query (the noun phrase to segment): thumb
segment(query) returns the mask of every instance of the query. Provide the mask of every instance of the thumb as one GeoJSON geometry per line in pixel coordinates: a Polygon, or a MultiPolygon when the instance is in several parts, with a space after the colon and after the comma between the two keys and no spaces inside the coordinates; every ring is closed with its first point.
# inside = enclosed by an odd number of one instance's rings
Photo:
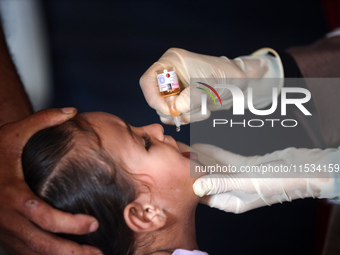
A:
{"type": "MultiPolygon", "coordinates": [[[[209,118],[210,116],[210,110],[206,108],[206,114],[203,115],[201,112],[201,90],[196,89],[191,86],[187,87],[177,96],[176,101],[176,107],[177,111],[181,113],[180,117],[182,123],[186,124],[201,121],[209,118]]],[[[161,119],[163,123],[169,124],[173,124],[174,123],[164,120],[166,119],[161,119]]]]}
{"type": "Polygon", "coordinates": [[[8,130],[9,135],[12,136],[12,142],[16,144],[17,148],[19,146],[23,147],[27,142],[32,135],[40,130],[51,126],[60,124],[73,117],[76,115],[77,111],[75,108],[69,107],[68,108],[56,109],[50,109],[42,110],[20,121],[4,125],[2,130],[8,130]]]}
{"type": "Polygon", "coordinates": [[[36,113],[30,116],[21,122],[20,124],[22,128],[21,132],[24,138],[29,139],[31,135],[37,132],[42,129],[50,127],[56,125],[60,124],[74,117],[77,113],[77,109],[72,107],[66,107],[68,108],[54,109],[47,109],[39,111],[36,113]]]}
{"type": "MultiPolygon", "coordinates": [[[[183,125],[187,124],[204,120],[209,118],[210,116],[210,112],[208,109],[206,115],[203,115],[199,112],[201,111],[196,112],[192,112],[180,115],[181,125],[183,125]]],[[[159,114],[161,122],[165,124],[171,125],[175,125],[175,123],[172,116],[168,115],[164,115],[159,112],[156,112],[159,114]]]]}
{"type": "Polygon", "coordinates": [[[214,174],[216,175],[206,175],[202,177],[199,178],[194,182],[193,187],[194,192],[197,196],[202,197],[206,195],[210,195],[224,193],[230,191],[230,186],[228,182],[229,177],[232,177],[228,175],[218,174],[214,174]]]}
{"type": "MultiPolygon", "coordinates": [[[[13,169],[21,170],[21,154],[23,149],[25,145],[32,135],[40,130],[51,126],[60,124],[65,121],[75,116],[77,112],[75,108],[65,108],[61,109],[53,109],[43,110],[36,113],[20,121],[15,122],[4,125],[0,128],[0,148],[3,153],[0,158],[0,161],[4,164],[13,169]]],[[[20,171],[20,175],[23,173],[20,171]]]]}
{"type": "Polygon", "coordinates": [[[194,192],[197,196],[202,197],[206,195],[212,195],[225,193],[240,190],[245,186],[250,185],[249,178],[246,173],[238,173],[236,174],[216,174],[206,175],[199,178],[194,182],[193,187],[194,192]]]}
{"type": "Polygon", "coordinates": [[[201,108],[201,103],[202,99],[201,98],[202,92],[203,91],[196,88],[198,86],[194,85],[190,85],[190,86],[181,91],[176,100],[176,107],[179,112],[184,113],[195,112],[200,110],[201,108]]]}
{"type": "Polygon", "coordinates": [[[190,87],[188,87],[181,91],[181,93],[177,96],[176,101],[176,109],[181,113],[186,113],[190,112],[190,87]]]}

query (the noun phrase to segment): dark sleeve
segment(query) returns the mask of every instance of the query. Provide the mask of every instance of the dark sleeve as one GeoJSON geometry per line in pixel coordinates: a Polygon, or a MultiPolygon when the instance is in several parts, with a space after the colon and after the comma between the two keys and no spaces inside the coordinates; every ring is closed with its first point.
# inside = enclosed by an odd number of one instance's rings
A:
{"type": "Polygon", "coordinates": [[[340,36],[335,37],[322,39],[311,45],[307,46],[294,47],[287,50],[286,52],[292,56],[296,62],[304,78],[333,78],[337,77],[340,78],[340,36]]]}
{"type": "MultiPolygon", "coordinates": [[[[287,50],[286,53],[290,55],[295,61],[299,70],[304,78],[338,78],[336,79],[323,79],[321,82],[317,79],[306,79],[306,85],[311,93],[318,117],[319,127],[326,146],[329,147],[338,147],[340,143],[340,89],[340,36],[322,39],[311,45],[302,47],[294,47],[287,50]]],[[[286,59],[286,63],[292,63],[291,60],[286,59]]]]}
{"type": "Polygon", "coordinates": [[[285,51],[277,51],[280,56],[284,71],[284,77],[287,78],[301,78],[303,77],[299,67],[296,62],[294,58],[288,53],[285,51]]]}

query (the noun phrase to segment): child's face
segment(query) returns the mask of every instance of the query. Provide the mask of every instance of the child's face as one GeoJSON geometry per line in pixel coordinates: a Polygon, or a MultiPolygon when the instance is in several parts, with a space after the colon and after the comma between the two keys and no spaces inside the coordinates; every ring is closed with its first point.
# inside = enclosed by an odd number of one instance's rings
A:
{"type": "Polygon", "coordinates": [[[129,172],[137,175],[137,179],[148,183],[151,192],[155,195],[166,196],[168,200],[177,201],[181,201],[191,204],[198,199],[194,194],[192,190],[192,185],[195,180],[190,178],[190,160],[182,155],[176,142],[172,137],[164,135],[164,131],[162,125],[156,124],[140,127],[135,127],[131,126],[116,116],[107,113],[97,112],[85,113],[81,116],[88,121],[97,133],[101,141],[103,146],[114,158],[118,159],[121,165],[129,172]]]}

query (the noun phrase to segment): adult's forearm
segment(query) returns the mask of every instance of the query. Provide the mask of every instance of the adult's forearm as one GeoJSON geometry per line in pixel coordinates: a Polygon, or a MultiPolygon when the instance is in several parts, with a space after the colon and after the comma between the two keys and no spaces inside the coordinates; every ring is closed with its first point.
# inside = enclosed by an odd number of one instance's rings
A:
{"type": "Polygon", "coordinates": [[[19,76],[13,63],[6,43],[3,31],[0,24],[0,126],[7,123],[23,119],[33,113],[33,110],[30,102],[19,76]]]}

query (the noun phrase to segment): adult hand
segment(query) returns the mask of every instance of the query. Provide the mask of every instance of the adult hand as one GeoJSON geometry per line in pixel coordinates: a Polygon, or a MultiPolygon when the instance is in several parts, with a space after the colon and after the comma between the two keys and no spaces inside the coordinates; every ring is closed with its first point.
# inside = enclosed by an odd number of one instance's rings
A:
{"type": "MultiPolygon", "coordinates": [[[[339,179],[334,179],[334,175],[328,173],[318,176],[314,175],[282,173],[282,175],[259,172],[245,173],[244,171],[240,173],[207,175],[196,180],[193,186],[195,194],[202,197],[202,203],[223,210],[227,212],[240,213],[263,206],[286,201],[292,201],[293,199],[309,197],[320,198],[333,198],[340,195],[336,189],[337,183],[339,179]]],[[[265,166],[298,166],[300,165],[305,166],[306,161],[309,165],[322,166],[332,164],[338,164],[340,155],[340,149],[329,149],[325,150],[313,149],[314,150],[290,148],[261,156],[257,156],[247,157],[235,154],[212,145],[200,144],[192,145],[192,150],[198,154],[199,161],[206,165],[216,166],[216,164],[222,167],[234,166],[237,171],[247,166],[258,166],[261,170],[265,166]]]]}
{"type": "Polygon", "coordinates": [[[270,104],[272,99],[272,86],[282,87],[282,83],[276,84],[272,82],[254,82],[257,84],[249,84],[250,78],[253,82],[261,78],[283,78],[283,70],[281,62],[276,52],[271,49],[264,49],[257,52],[250,56],[239,57],[233,60],[223,57],[210,56],[199,54],[176,48],[171,48],[156,62],[144,73],[140,80],[140,86],[149,105],[156,110],[159,115],[162,122],[168,124],[173,124],[168,107],[164,99],[160,95],[156,78],[156,70],[163,69],[172,66],[175,68],[182,90],[176,100],[176,110],[182,113],[181,120],[183,124],[202,120],[208,118],[211,110],[226,109],[232,108],[232,96],[229,90],[222,88],[216,89],[221,98],[223,107],[216,107],[212,99],[208,97],[207,110],[207,115],[201,115],[200,110],[200,106],[202,90],[190,90],[190,86],[194,87],[200,84],[191,84],[190,78],[199,78],[200,81],[209,85],[231,83],[237,86],[246,94],[248,85],[256,87],[256,91],[254,91],[253,100],[254,107],[264,107],[270,104]],[[275,57],[271,56],[266,53],[271,52],[277,56],[275,57]]]}
{"type": "Polygon", "coordinates": [[[59,124],[75,116],[77,111],[73,108],[65,108],[63,109],[53,109],[40,111],[20,121],[4,125],[0,127],[0,215],[0,245],[11,253],[16,254],[32,255],[41,254],[55,255],[76,254],[101,254],[100,251],[92,247],[79,245],[75,243],[55,236],[51,233],[84,234],[95,231],[98,227],[98,223],[96,219],[90,216],[84,215],[74,215],[56,210],[51,207],[34,195],[25,182],[22,169],[21,158],[23,148],[31,136],[38,131],[47,127],[59,124]]]}

